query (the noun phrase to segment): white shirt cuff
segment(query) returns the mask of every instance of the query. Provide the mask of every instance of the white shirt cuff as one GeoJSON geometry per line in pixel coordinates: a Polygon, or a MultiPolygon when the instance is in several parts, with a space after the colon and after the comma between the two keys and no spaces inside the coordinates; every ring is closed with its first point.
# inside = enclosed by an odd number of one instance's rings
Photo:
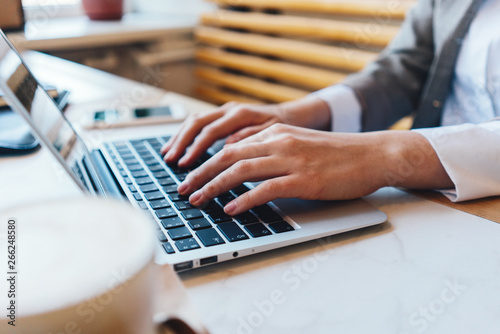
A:
{"type": "Polygon", "coordinates": [[[442,189],[438,190],[452,201],[456,202],[492,196],[500,195],[500,175],[499,171],[500,165],[500,121],[493,121],[476,125],[470,124],[413,130],[423,135],[431,144],[442,164],[455,186],[455,189],[442,189]]]}
{"type": "Polygon", "coordinates": [[[332,122],[331,127],[332,131],[337,132],[361,132],[362,127],[361,124],[362,108],[352,88],[338,83],[337,85],[331,86],[310,94],[310,95],[318,97],[327,103],[330,109],[332,122]]]}

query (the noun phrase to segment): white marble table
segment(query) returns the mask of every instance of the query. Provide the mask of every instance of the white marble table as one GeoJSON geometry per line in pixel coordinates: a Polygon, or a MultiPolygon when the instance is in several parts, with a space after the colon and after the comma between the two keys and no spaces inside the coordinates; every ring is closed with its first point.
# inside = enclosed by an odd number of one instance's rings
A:
{"type": "Polygon", "coordinates": [[[368,201],[388,214],[388,222],[382,225],[255,256],[234,262],[205,268],[196,272],[183,274],[182,277],[209,328],[215,333],[427,333],[500,333],[500,225],[408,194],[393,188],[383,189],[368,197],[368,201]]]}
{"type": "MultiPolygon", "coordinates": [[[[392,333],[396,334],[429,333],[500,333],[500,225],[408,194],[393,188],[385,188],[367,197],[368,201],[388,214],[388,222],[381,225],[208,267],[180,275],[210,332],[223,334],[292,333],[392,333]]],[[[31,60],[40,75],[55,79],[63,86],[80,88],[71,95],[74,103],[73,116],[131,93],[135,89],[143,87],[147,101],[177,100],[185,103],[189,111],[209,110],[209,105],[174,94],[166,94],[159,90],[93,70],[84,71],[85,75],[75,77],[74,73],[83,70],[80,66],[35,55],[31,60]],[[65,72],[54,77],[53,68],[65,65],[65,72]]],[[[57,198],[81,195],[66,176],[60,174],[48,152],[43,149],[27,157],[0,159],[0,209],[45,198],[57,198]]],[[[96,141],[124,136],[136,136],[162,134],[175,129],[175,125],[130,129],[126,131],[95,132],[89,137],[96,141]]]]}

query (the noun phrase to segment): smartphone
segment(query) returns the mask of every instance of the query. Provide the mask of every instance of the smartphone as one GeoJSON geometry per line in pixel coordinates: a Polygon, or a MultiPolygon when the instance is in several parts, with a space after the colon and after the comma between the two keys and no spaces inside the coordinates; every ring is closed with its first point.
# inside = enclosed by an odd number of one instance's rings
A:
{"type": "Polygon", "coordinates": [[[92,118],[87,126],[89,128],[106,128],[147,125],[166,123],[180,122],[186,118],[186,111],[180,103],[174,103],[165,106],[145,107],[126,110],[118,110],[114,109],[100,110],[96,111],[92,114],[92,118]]]}

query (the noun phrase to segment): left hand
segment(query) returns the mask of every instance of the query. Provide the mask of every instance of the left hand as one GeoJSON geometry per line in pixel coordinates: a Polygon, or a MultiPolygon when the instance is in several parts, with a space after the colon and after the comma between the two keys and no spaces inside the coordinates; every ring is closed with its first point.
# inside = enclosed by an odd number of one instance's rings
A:
{"type": "Polygon", "coordinates": [[[245,182],[265,181],[226,205],[225,210],[227,214],[235,215],[277,198],[296,198],[316,200],[336,200],[357,198],[369,194],[384,185],[384,168],[385,152],[380,133],[352,134],[342,134],[307,129],[281,124],[276,124],[239,142],[227,146],[201,166],[190,173],[178,189],[182,195],[192,194],[189,201],[194,205],[199,206],[213,198],[245,182]]]}

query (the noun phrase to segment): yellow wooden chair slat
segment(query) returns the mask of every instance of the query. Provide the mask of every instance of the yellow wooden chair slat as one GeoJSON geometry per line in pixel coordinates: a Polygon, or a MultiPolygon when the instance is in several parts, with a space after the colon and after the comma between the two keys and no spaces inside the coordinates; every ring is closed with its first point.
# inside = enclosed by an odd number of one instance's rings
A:
{"type": "Polygon", "coordinates": [[[255,32],[278,34],[288,36],[310,37],[349,43],[362,47],[371,46],[383,47],[387,45],[398,32],[399,27],[386,25],[375,23],[364,23],[314,18],[280,15],[274,15],[258,13],[244,13],[226,10],[219,10],[219,11],[202,15],[201,20],[202,24],[228,28],[244,29],[255,32]]]}
{"type": "Polygon", "coordinates": [[[266,82],[262,80],[241,75],[232,74],[216,69],[205,67],[200,67],[195,70],[195,74],[198,78],[206,80],[214,84],[229,88],[257,98],[272,102],[283,102],[296,99],[303,97],[310,92],[278,84],[266,82]]]}
{"type": "Polygon", "coordinates": [[[197,49],[196,56],[197,61],[213,65],[220,66],[267,78],[271,78],[279,81],[292,84],[313,90],[320,89],[342,81],[345,78],[346,74],[318,68],[280,61],[271,60],[251,55],[245,55],[228,52],[219,49],[206,47],[197,49]]]}
{"type": "Polygon", "coordinates": [[[359,50],[334,46],[320,45],[313,43],[259,35],[255,34],[234,32],[226,31],[222,29],[205,27],[198,27],[195,33],[198,40],[204,43],[234,48],[250,52],[303,62],[348,71],[359,71],[369,62],[377,58],[377,53],[373,52],[359,50]]]}
{"type": "Polygon", "coordinates": [[[235,6],[248,7],[258,9],[271,9],[310,12],[325,13],[349,16],[380,17],[387,19],[395,19],[402,20],[408,10],[412,5],[414,1],[367,1],[311,0],[303,1],[305,0],[209,0],[221,6],[235,6]]]}
{"type": "Polygon", "coordinates": [[[247,103],[258,104],[263,103],[263,101],[245,96],[240,94],[227,91],[211,85],[207,85],[200,83],[195,88],[195,93],[200,96],[207,100],[219,105],[232,101],[247,103]]]}

